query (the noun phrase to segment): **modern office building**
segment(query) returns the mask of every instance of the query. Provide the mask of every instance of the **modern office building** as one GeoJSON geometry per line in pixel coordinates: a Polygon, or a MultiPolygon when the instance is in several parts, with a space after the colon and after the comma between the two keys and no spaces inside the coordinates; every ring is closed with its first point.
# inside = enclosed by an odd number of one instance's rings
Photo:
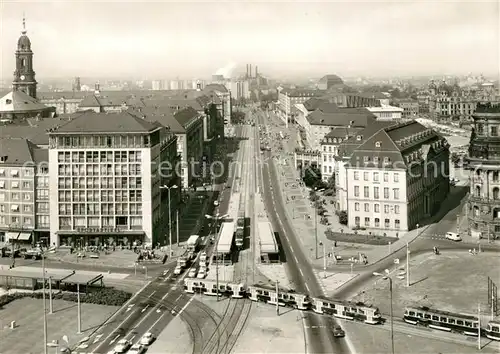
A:
{"type": "Polygon", "coordinates": [[[470,233],[473,237],[494,238],[500,236],[500,104],[489,104],[478,104],[473,115],[474,127],[471,137],[469,147],[468,167],[470,168],[470,192],[467,206],[468,210],[466,216],[468,217],[470,233]]]}
{"type": "Polygon", "coordinates": [[[164,162],[170,163],[177,160],[177,141],[176,136],[159,123],[151,123],[128,112],[112,113],[85,112],[49,133],[49,142],[48,159],[49,163],[50,219],[50,242],[54,245],[131,244],[135,242],[150,245],[164,244],[168,217],[168,202],[162,202],[162,193],[168,193],[159,186],[177,183],[175,173],[165,177],[158,169],[164,162]]]}
{"type": "Polygon", "coordinates": [[[412,120],[400,123],[377,122],[358,132],[342,144],[339,149],[343,160],[338,166],[338,207],[347,211],[349,228],[356,229],[362,228],[372,230],[374,234],[382,234],[386,231],[407,231],[413,229],[422,220],[436,213],[449,193],[449,144],[441,135],[412,120]]]}

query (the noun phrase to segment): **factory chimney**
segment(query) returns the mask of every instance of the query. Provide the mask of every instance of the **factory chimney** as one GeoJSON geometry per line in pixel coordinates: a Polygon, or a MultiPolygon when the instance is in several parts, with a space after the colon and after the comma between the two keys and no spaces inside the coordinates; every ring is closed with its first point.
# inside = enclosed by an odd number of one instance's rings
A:
{"type": "Polygon", "coordinates": [[[255,77],[258,78],[258,66],[255,66],[255,77]]]}
{"type": "Polygon", "coordinates": [[[252,66],[253,65],[249,64],[249,78],[252,78],[252,66]]]}

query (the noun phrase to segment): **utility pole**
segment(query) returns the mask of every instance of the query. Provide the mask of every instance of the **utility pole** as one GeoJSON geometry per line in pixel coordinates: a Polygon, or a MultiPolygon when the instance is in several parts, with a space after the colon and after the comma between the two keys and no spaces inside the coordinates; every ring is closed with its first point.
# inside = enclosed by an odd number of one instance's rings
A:
{"type": "Polygon", "coordinates": [[[47,313],[46,304],[45,283],[46,280],[45,275],[45,256],[42,250],[42,273],[43,287],[42,291],[43,303],[43,316],[44,344],[44,354],[48,354],[47,342],[48,344],[47,323],[47,313]]]}
{"type": "Polygon", "coordinates": [[[406,286],[409,287],[410,287],[410,254],[409,245],[407,241],[406,246],[406,282],[406,286]]]}
{"type": "Polygon", "coordinates": [[[77,284],[77,304],[78,310],[77,308],[78,316],[78,332],[76,333],[80,334],[82,333],[81,328],[81,309],[80,292],[80,286],[81,285],[77,284]]]}
{"type": "Polygon", "coordinates": [[[53,314],[53,304],[52,287],[52,277],[49,277],[49,313],[52,314],[53,314]]]}
{"type": "Polygon", "coordinates": [[[478,301],[478,340],[477,344],[478,346],[478,350],[481,350],[481,325],[480,308],[480,304],[478,301]]]}
{"type": "Polygon", "coordinates": [[[388,277],[386,278],[389,280],[390,292],[390,318],[391,338],[391,353],[393,354],[395,353],[394,346],[394,340],[393,315],[393,289],[392,278],[388,277]]]}
{"type": "Polygon", "coordinates": [[[177,242],[176,241],[178,248],[179,246],[179,211],[177,208],[176,215],[176,240],[177,242]]]}
{"type": "Polygon", "coordinates": [[[168,192],[168,211],[169,215],[168,217],[169,223],[168,228],[169,226],[169,257],[172,257],[172,229],[171,220],[172,216],[171,209],[171,190],[170,192],[171,187],[169,187],[167,188],[168,192]]]}
{"type": "Polygon", "coordinates": [[[279,288],[278,284],[279,286],[279,282],[277,279],[276,284],[276,312],[279,317],[279,288]]]}
{"type": "MultiPolygon", "coordinates": [[[[318,238],[317,221],[317,211],[316,204],[314,205],[315,223],[315,256],[317,260],[318,258],[318,238]]],[[[316,203],[315,201],[314,203],[316,203]]]]}

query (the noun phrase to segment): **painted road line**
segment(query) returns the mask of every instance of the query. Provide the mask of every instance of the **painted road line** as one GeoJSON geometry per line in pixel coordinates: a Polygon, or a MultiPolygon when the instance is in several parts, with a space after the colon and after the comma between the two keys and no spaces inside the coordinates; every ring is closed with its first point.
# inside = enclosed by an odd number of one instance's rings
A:
{"type": "Polygon", "coordinates": [[[115,335],[117,336],[113,338],[110,342],[110,344],[114,344],[112,343],[116,342],[116,340],[121,336],[119,335],[115,335]]]}
{"type": "MultiPolygon", "coordinates": [[[[121,327],[131,316],[135,314],[135,311],[131,311],[131,312],[124,320],[120,322],[118,326],[115,328],[118,328],[114,330],[107,336],[106,337],[103,342],[99,345],[97,347],[92,353],[94,353],[105,343],[116,333],[117,329],[121,327]]],[[[148,298],[152,298],[150,297],[157,291],[153,291],[148,297],[148,298]]],[[[119,338],[119,335],[114,339],[115,341],[118,336],[119,338]]],[[[152,282],[148,282],[149,285],[152,282]]]]}
{"type": "Polygon", "coordinates": [[[96,336],[92,344],[94,344],[98,342],[102,337],[104,335],[100,334],[96,336]]]}

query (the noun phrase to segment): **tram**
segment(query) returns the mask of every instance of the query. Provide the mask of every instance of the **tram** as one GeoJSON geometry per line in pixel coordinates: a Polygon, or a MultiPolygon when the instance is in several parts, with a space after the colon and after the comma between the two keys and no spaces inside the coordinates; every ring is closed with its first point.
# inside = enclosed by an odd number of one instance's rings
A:
{"type": "Polygon", "coordinates": [[[370,305],[366,305],[363,303],[356,303],[348,301],[334,300],[322,297],[320,298],[314,298],[312,304],[312,310],[317,313],[322,314],[328,314],[328,315],[344,319],[362,321],[368,324],[377,324],[381,323],[381,316],[378,308],[370,305]]]}

